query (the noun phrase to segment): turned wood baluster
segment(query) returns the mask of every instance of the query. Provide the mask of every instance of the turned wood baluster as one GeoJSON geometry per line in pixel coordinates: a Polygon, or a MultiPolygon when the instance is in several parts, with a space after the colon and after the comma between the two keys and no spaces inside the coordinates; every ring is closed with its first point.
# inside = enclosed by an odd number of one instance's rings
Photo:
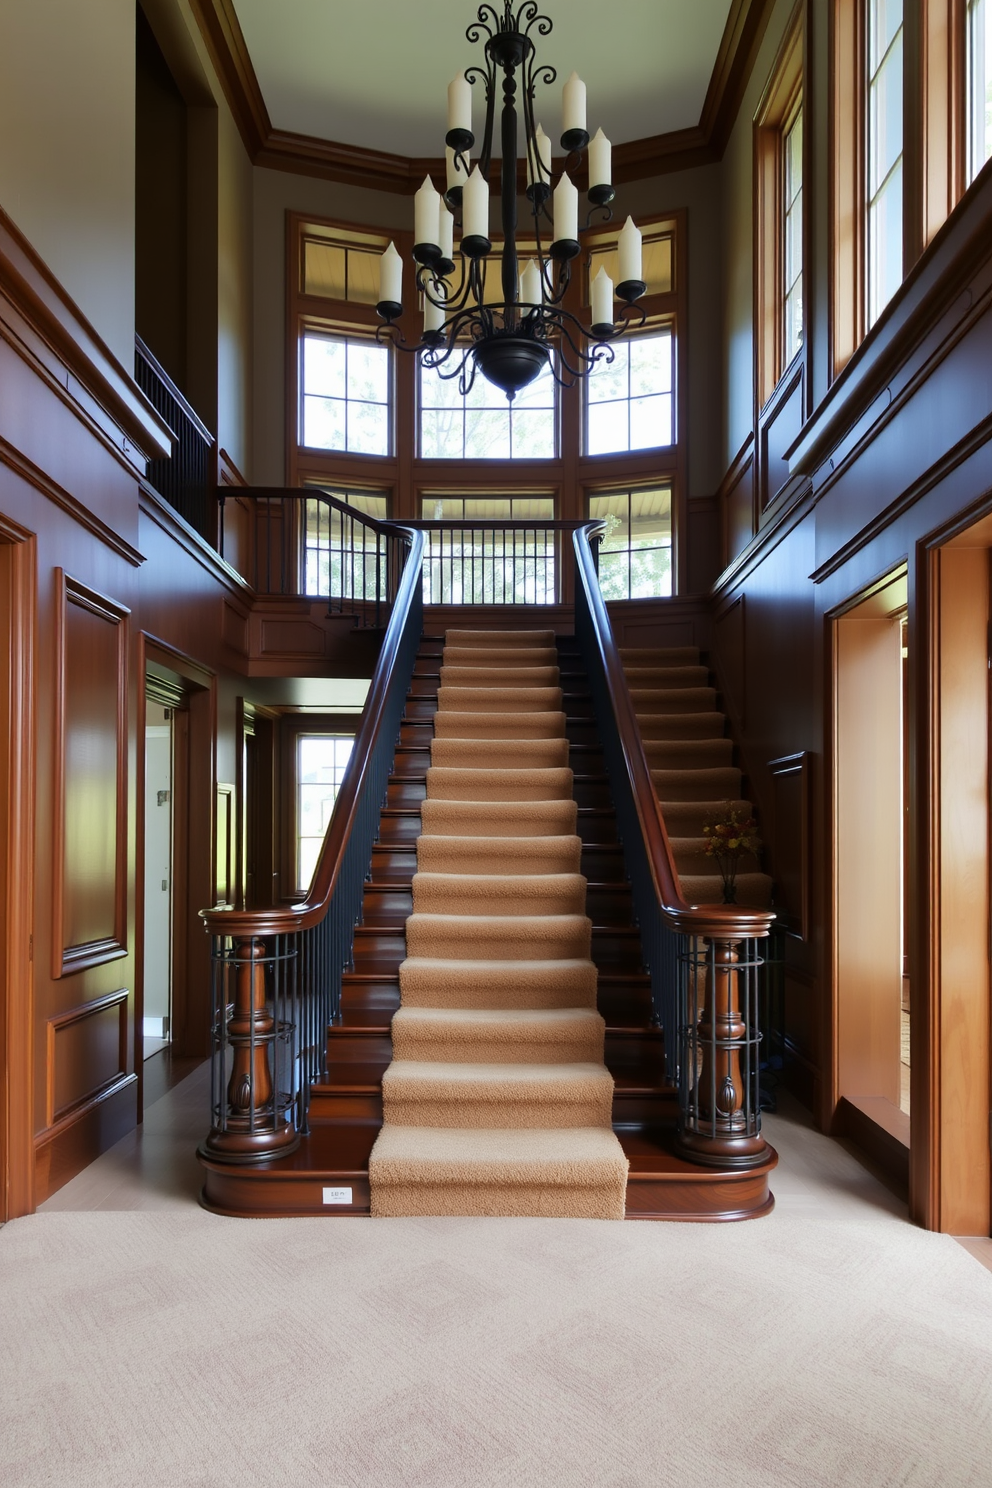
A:
{"type": "Polygon", "coordinates": [[[701,964],[692,966],[690,976],[704,979],[701,1013],[696,1028],[696,1047],[701,1055],[697,1070],[690,1070],[690,1111],[682,1114],[678,1144],[688,1157],[718,1166],[743,1167],[763,1162],[769,1151],[760,1130],[758,1111],[748,1113],[742,1059],[751,1033],[742,1014],[738,948],[743,937],[713,936],[703,939],[704,953],[701,964]]]}
{"type": "Polygon", "coordinates": [[[228,1101],[231,1112],[264,1122],[266,1115],[270,1116],[273,1088],[269,1060],[270,1038],[275,1022],[266,1008],[265,967],[261,962],[267,953],[264,942],[254,939],[237,940],[234,947],[235,993],[233,1014],[228,1024],[228,1036],[233,1049],[233,1066],[228,1088],[228,1101]]]}
{"type": "Polygon", "coordinates": [[[273,1075],[275,1021],[266,1001],[266,941],[257,937],[235,938],[232,959],[226,963],[223,974],[234,976],[233,1010],[226,1026],[226,1041],[232,1049],[232,1067],[226,1090],[226,1108],[202,1145],[202,1154],[234,1163],[251,1163],[292,1151],[299,1143],[299,1135],[290,1120],[278,1110],[273,1075]]]}

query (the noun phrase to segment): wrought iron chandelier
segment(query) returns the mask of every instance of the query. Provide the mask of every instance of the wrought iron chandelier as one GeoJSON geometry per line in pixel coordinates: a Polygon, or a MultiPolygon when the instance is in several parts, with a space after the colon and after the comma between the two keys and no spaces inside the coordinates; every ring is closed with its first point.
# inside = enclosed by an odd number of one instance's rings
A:
{"type": "Polygon", "coordinates": [[[600,129],[591,140],[586,125],[586,87],[573,71],[564,86],[561,148],[567,153],[561,175],[553,190],[551,140],[534,120],[537,83],[550,86],[558,76],[552,66],[537,63],[533,35],[549,36],[553,23],[538,11],[537,0],[524,0],[514,13],[512,0],[505,0],[502,17],[494,4],[482,4],[466,35],[471,43],[484,39],[485,67],[468,67],[448,87],[448,127],[446,137],[446,191],[443,200],[428,176],[415,196],[414,254],[417,287],[423,297],[424,327],[420,343],[409,347],[395,322],[402,313],[403,263],[392,242],[380,260],[379,338],[416,353],[444,379],[458,378],[460,392],[466,396],[479,372],[511,399],[548,367],[561,385],[572,385],[602,359],[613,360],[609,342],[646,319],[636,302],[645,293],[641,257],[641,234],[629,216],[619,236],[619,281],[615,286],[602,266],[592,281],[589,327],[562,306],[571,278],[571,263],[580,253],[579,232],[612,219],[611,144],[600,129]],[[500,197],[503,242],[500,251],[500,298],[486,300],[485,259],[491,254],[489,185],[500,73],[503,91],[499,127],[502,159],[500,197]],[[523,145],[535,251],[521,270],[517,251],[517,166],[520,138],[518,111],[523,123],[523,145]],[[481,155],[473,168],[472,84],[482,82],[486,107],[481,155]],[[580,229],[578,192],[570,175],[588,152],[588,217],[580,229]],[[454,239],[457,226],[461,267],[457,284],[454,239]],[[614,312],[614,297],[623,302],[618,318],[614,312]]]}

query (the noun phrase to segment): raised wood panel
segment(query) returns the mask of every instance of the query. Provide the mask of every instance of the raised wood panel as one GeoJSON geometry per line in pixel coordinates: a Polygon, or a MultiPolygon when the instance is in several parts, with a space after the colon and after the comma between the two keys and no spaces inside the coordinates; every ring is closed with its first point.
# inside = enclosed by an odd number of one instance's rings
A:
{"type": "Polygon", "coordinates": [[[721,515],[722,553],[721,561],[724,568],[751,542],[755,530],[754,491],[754,434],[750,434],[723,478],[717,494],[721,515]]]}
{"type": "Polygon", "coordinates": [[[127,660],[128,656],[127,609],[59,571],[55,801],[57,809],[53,865],[53,976],[61,977],[127,954],[127,660]]]}
{"type": "Polygon", "coordinates": [[[788,480],[790,472],[786,452],[798,437],[803,424],[804,410],[804,365],[799,361],[791,375],[785,379],[759,419],[759,478],[760,484],[759,501],[761,512],[774,500],[777,493],[788,480]]]}
{"type": "Polygon", "coordinates": [[[772,783],[772,821],[770,825],[770,870],[774,875],[780,923],[801,940],[807,940],[810,923],[809,861],[810,857],[810,754],[804,751],[769,761],[768,768],[772,783]]]}
{"type": "Polygon", "coordinates": [[[617,645],[633,647],[679,647],[695,645],[705,653],[709,644],[709,605],[704,599],[694,599],[632,601],[608,604],[607,608],[617,645]]]}
{"type": "Polygon", "coordinates": [[[743,732],[746,722],[747,687],[745,618],[746,614],[746,600],[744,595],[739,595],[721,609],[715,617],[713,623],[714,643],[720,659],[720,673],[727,703],[732,710],[735,734],[743,732]]]}
{"type": "Polygon", "coordinates": [[[51,1127],[75,1110],[120,1082],[128,1073],[129,1029],[129,989],[119,989],[50,1018],[47,1027],[47,1126],[51,1127]]]}
{"type": "Polygon", "coordinates": [[[34,537],[0,515],[0,704],[6,719],[0,734],[0,1222],[31,1212],[33,1205],[33,1061],[34,975],[33,952],[35,762],[34,758],[33,654],[36,599],[36,545],[34,537]]]}
{"type": "Polygon", "coordinates": [[[325,648],[325,633],[319,626],[309,621],[269,620],[261,622],[261,654],[265,656],[306,657],[323,656],[325,648]]]}

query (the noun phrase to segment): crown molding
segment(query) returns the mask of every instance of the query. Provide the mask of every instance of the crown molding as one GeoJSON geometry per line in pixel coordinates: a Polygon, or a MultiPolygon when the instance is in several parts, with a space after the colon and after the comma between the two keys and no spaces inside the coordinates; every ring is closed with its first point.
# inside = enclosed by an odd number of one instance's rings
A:
{"type": "MultiPolygon", "coordinates": [[[[398,194],[414,194],[425,174],[444,174],[444,158],[408,157],[273,128],[232,0],[189,0],[192,11],[251,160],[255,165],[398,194]]],[[[733,0],[697,126],[615,145],[613,152],[615,185],[718,161],[726,148],[775,0],[733,0]]]]}

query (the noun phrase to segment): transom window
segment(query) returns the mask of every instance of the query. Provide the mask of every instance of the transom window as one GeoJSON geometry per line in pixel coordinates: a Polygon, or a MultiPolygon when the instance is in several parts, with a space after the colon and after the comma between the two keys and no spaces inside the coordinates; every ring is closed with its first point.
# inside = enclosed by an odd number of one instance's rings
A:
{"type": "Polygon", "coordinates": [[[592,495],[589,500],[589,517],[607,522],[607,532],[601,544],[599,559],[599,580],[604,599],[623,600],[672,595],[672,503],[670,486],[652,488],[592,495]]]}
{"type": "Polygon", "coordinates": [[[868,105],[867,128],[868,160],[868,324],[872,326],[902,281],[903,234],[902,230],[903,104],[903,0],[868,0],[868,105]]]}
{"type": "Polygon", "coordinates": [[[620,340],[611,347],[613,359],[602,357],[588,376],[586,397],[586,453],[592,455],[625,452],[673,444],[673,338],[670,329],[665,330],[630,340],[620,340]]]}
{"type": "Polygon", "coordinates": [[[458,378],[443,379],[438,370],[419,365],[420,452],[423,459],[550,459],[556,456],[556,383],[549,367],[509,403],[505,394],[478,373],[470,392],[463,398],[458,391],[458,378]]]}
{"type": "Polygon", "coordinates": [[[803,338],[803,234],[802,211],[803,187],[803,113],[801,103],[783,134],[784,169],[783,174],[784,197],[783,204],[783,266],[784,276],[782,304],[784,317],[783,334],[784,364],[788,365],[801,347],[803,338]]]}
{"type": "Polygon", "coordinates": [[[968,151],[967,170],[969,182],[973,180],[992,153],[992,33],[987,0],[967,0],[967,67],[968,151]]]}
{"type": "Polygon", "coordinates": [[[303,445],[313,449],[383,456],[391,454],[390,419],[391,350],[368,339],[309,332],[303,336],[302,359],[302,401],[303,445]]]}
{"type": "Polygon", "coordinates": [[[312,735],[300,734],[297,738],[297,821],[296,890],[305,893],[310,886],[336,799],[354,744],[353,736],[312,735]]]}

